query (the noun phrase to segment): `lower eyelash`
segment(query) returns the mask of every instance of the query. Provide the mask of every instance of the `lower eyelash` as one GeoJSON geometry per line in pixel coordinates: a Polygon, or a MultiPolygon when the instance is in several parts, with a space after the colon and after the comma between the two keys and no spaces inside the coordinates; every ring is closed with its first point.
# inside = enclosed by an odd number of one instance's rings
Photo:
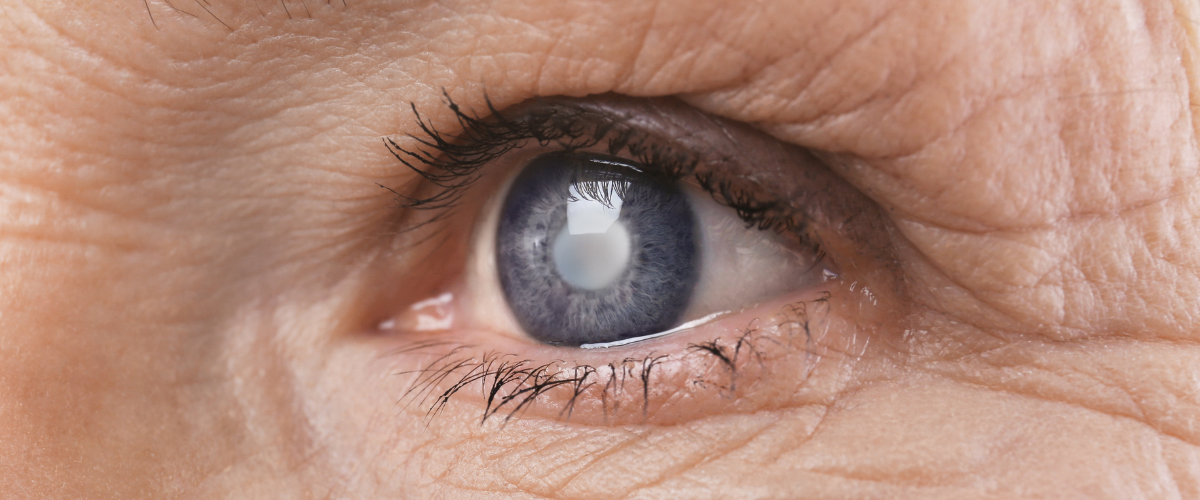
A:
{"type": "MultiPolygon", "coordinates": [[[[649,419],[656,368],[669,360],[672,355],[651,353],[639,358],[628,358],[599,366],[585,364],[562,368],[560,361],[540,363],[512,354],[488,352],[480,356],[470,354],[476,346],[443,341],[418,341],[394,351],[393,355],[414,354],[450,348],[418,370],[396,372],[395,375],[412,375],[415,379],[399,399],[406,408],[414,404],[425,410],[426,423],[438,416],[455,397],[472,387],[480,387],[484,403],[480,418],[480,426],[495,417],[506,423],[522,415],[553,391],[566,391],[556,415],[558,419],[569,422],[577,405],[586,398],[598,399],[606,423],[628,407],[622,408],[621,400],[633,397],[641,401],[639,411],[643,423],[649,419]]],[[[747,387],[741,383],[744,369],[752,363],[760,368],[763,375],[770,373],[765,366],[773,360],[762,348],[766,343],[790,348],[802,333],[805,353],[811,354],[812,325],[822,319],[811,317],[811,313],[828,314],[830,293],[814,300],[786,304],[772,319],[780,335],[765,336],[756,317],[732,341],[722,342],[720,338],[690,345],[677,357],[696,355],[705,356],[704,368],[688,376],[687,384],[700,389],[715,389],[725,398],[735,397],[747,387]]]]}
{"type": "Polygon", "coordinates": [[[579,365],[569,369],[559,369],[552,363],[537,365],[530,360],[506,361],[517,357],[510,354],[489,353],[479,358],[469,358],[443,361],[419,370],[418,380],[401,399],[417,400],[423,406],[431,395],[435,397],[426,412],[427,419],[439,415],[455,394],[479,381],[486,398],[480,424],[499,414],[503,414],[503,421],[507,422],[531,407],[546,391],[561,388],[572,394],[557,416],[569,421],[577,401],[607,373],[601,395],[606,413],[608,409],[607,396],[625,389],[627,380],[641,385],[643,396],[643,415],[647,409],[651,376],[655,365],[664,359],[667,355],[649,356],[639,359],[628,358],[619,363],[611,363],[599,368],[589,365],[579,365]],[[459,380],[435,396],[431,390],[438,382],[464,370],[459,380]]]}

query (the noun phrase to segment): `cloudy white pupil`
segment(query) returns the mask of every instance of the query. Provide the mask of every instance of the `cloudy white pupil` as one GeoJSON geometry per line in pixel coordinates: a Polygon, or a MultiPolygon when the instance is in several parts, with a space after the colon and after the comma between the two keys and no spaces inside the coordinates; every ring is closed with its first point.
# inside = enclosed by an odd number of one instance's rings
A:
{"type": "Polygon", "coordinates": [[[609,286],[621,276],[629,264],[632,242],[628,231],[624,224],[618,220],[623,202],[611,182],[603,182],[600,188],[610,194],[607,204],[581,193],[574,184],[570,185],[567,212],[567,224],[554,239],[553,258],[560,276],[572,286],[587,290],[600,290],[609,286]]]}

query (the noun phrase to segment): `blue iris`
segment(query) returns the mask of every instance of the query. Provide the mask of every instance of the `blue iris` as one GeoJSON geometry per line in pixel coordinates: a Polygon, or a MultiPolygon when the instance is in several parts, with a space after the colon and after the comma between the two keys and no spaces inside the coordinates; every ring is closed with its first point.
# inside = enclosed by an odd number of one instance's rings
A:
{"type": "Polygon", "coordinates": [[[686,197],[675,183],[646,174],[629,162],[611,157],[578,153],[555,153],[538,157],[517,177],[503,205],[497,235],[497,261],[501,284],[511,310],[528,334],[545,343],[571,346],[617,341],[661,332],[676,325],[688,304],[696,280],[698,260],[693,212],[686,197]]]}

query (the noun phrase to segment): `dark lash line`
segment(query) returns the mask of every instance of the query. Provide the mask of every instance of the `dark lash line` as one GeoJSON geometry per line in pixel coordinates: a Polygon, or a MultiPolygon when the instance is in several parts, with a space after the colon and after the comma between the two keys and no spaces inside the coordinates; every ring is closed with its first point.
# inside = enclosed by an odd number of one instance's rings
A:
{"type": "MultiPolygon", "coordinates": [[[[469,115],[444,92],[448,106],[455,116],[460,132],[453,136],[443,133],[421,115],[414,103],[409,103],[423,136],[407,135],[421,146],[416,149],[406,149],[390,138],[384,138],[385,145],[394,157],[413,172],[443,190],[426,198],[414,198],[391,191],[399,197],[404,208],[435,210],[453,206],[460,198],[461,192],[479,178],[479,170],[488,163],[523,145],[524,141],[535,140],[543,146],[566,138],[574,142],[584,135],[583,130],[568,126],[570,119],[565,123],[553,122],[555,113],[543,113],[528,121],[514,121],[507,118],[485,97],[490,119],[469,115]]],[[[599,138],[585,144],[571,145],[575,149],[596,144],[599,138]]]]}
{"type": "MultiPolygon", "coordinates": [[[[453,112],[459,133],[451,134],[440,131],[416,109],[415,103],[409,103],[422,133],[406,136],[417,143],[417,148],[405,148],[391,138],[383,138],[384,146],[404,166],[440,190],[426,197],[416,197],[379,184],[399,200],[399,208],[438,211],[434,216],[400,231],[410,231],[445,218],[461,199],[464,191],[480,178],[480,170],[493,161],[533,140],[543,147],[555,142],[565,153],[590,148],[606,141],[608,154],[616,156],[624,149],[639,164],[650,168],[647,173],[674,181],[690,175],[719,204],[731,208],[749,227],[794,235],[815,253],[814,266],[823,261],[826,255],[821,245],[807,235],[808,221],[778,200],[763,201],[746,192],[737,190],[728,180],[717,180],[715,172],[697,172],[699,158],[643,136],[635,127],[625,125],[613,116],[563,105],[527,109],[523,118],[514,119],[495,107],[485,94],[487,115],[468,113],[443,90],[447,107],[453,112]]],[[[605,193],[596,192],[592,194],[603,199],[605,193]]]]}
{"type": "MultiPolygon", "coordinates": [[[[454,396],[478,381],[485,402],[479,425],[503,413],[502,424],[506,424],[536,404],[540,396],[558,388],[570,390],[570,396],[558,411],[558,418],[569,422],[576,404],[590,388],[596,387],[607,376],[599,395],[604,421],[608,421],[610,414],[620,411],[619,394],[626,393],[626,381],[640,383],[643,422],[647,419],[654,368],[670,356],[652,353],[642,358],[629,358],[599,366],[582,365],[556,370],[559,359],[538,365],[530,360],[519,360],[516,355],[490,352],[477,357],[472,355],[457,356],[475,346],[446,341],[429,340],[414,342],[390,353],[394,355],[418,352],[449,346],[454,346],[417,370],[394,372],[395,375],[415,375],[413,382],[400,398],[406,409],[415,403],[419,408],[429,404],[425,411],[426,425],[442,412],[454,396]],[[457,381],[441,389],[443,383],[456,377],[457,381]]],[[[688,345],[686,352],[708,356],[728,377],[728,385],[698,377],[689,382],[700,387],[712,387],[731,395],[737,392],[740,370],[749,362],[756,361],[760,367],[765,367],[765,354],[760,348],[760,341],[782,345],[779,340],[762,335],[756,317],[732,342],[722,343],[720,337],[711,341],[688,345]]],[[[811,312],[827,306],[831,295],[827,293],[820,298],[789,304],[782,307],[785,318],[774,326],[787,330],[788,344],[793,335],[804,332],[807,352],[811,338],[811,312]]]]}
{"type": "MultiPolygon", "coordinates": [[[[401,398],[406,408],[414,402],[421,406],[428,402],[439,384],[463,369],[469,368],[457,381],[437,395],[425,413],[427,423],[444,409],[454,395],[475,382],[480,382],[485,398],[485,407],[480,421],[481,425],[504,409],[509,409],[502,422],[507,423],[533,405],[541,395],[558,387],[569,387],[573,393],[559,413],[560,419],[565,412],[568,422],[578,398],[595,385],[599,370],[591,365],[579,365],[569,370],[551,371],[557,361],[534,366],[530,360],[508,361],[504,359],[515,355],[490,352],[477,359],[473,357],[451,359],[455,353],[470,347],[457,346],[449,352],[440,356],[420,370],[396,372],[395,375],[416,374],[417,378],[401,398]]],[[[602,395],[624,390],[625,379],[635,376],[629,365],[642,365],[637,375],[643,387],[643,417],[648,411],[650,377],[655,365],[668,356],[664,355],[650,355],[641,359],[627,358],[621,362],[604,365],[608,369],[610,376],[602,395]]],[[[406,348],[399,352],[411,352],[434,346],[441,343],[424,343],[406,348]]],[[[604,404],[604,410],[607,416],[608,405],[604,404]]]]}

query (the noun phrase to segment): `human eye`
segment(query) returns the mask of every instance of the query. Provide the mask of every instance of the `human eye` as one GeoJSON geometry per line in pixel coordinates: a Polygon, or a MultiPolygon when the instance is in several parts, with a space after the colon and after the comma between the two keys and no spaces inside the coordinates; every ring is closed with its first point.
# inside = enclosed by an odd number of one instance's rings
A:
{"type": "Polygon", "coordinates": [[[747,411],[780,403],[779,391],[812,384],[819,365],[850,365],[867,347],[872,336],[838,320],[831,308],[856,311],[857,319],[870,318],[880,294],[854,278],[883,258],[875,207],[829,171],[815,153],[778,142],[743,125],[714,118],[675,101],[605,97],[541,99],[479,117],[452,106],[459,128],[451,134],[427,128],[428,136],[386,141],[398,161],[421,174],[418,184],[391,189],[406,214],[397,223],[396,253],[419,260],[425,276],[393,295],[391,314],[381,320],[380,337],[388,340],[398,374],[410,378],[402,401],[433,416],[454,404],[478,409],[480,419],[530,417],[597,423],[675,422],[726,411],[747,411]]]}

